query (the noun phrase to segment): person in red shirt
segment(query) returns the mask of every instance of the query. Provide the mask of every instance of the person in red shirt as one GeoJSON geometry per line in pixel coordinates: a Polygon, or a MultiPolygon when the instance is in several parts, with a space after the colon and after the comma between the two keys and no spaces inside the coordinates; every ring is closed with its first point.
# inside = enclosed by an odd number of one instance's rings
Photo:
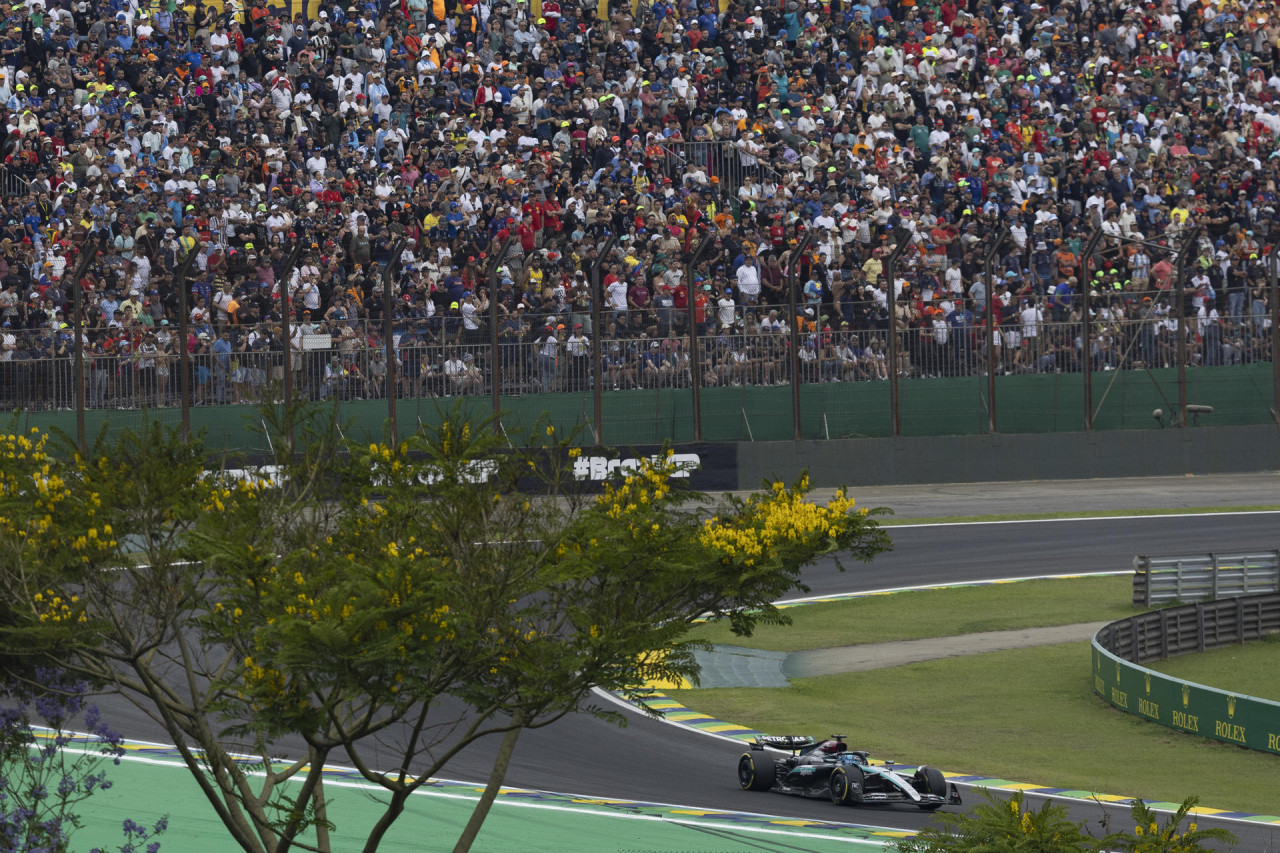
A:
{"type": "Polygon", "coordinates": [[[320,196],[320,201],[327,206],[330,205],[341,205],[343,197],[338,188],[338,184],[336,179],[332,178],[328,182],[326,188],[321,191],[320,196]]]}
{"type": "Polygon", "coordinates": [[[530,226],[535,233],[540,232],[543,228],[543,210],[541,202],[528,199],[523,202],[521,209],[524,219],[530,226]]]}
{"type": "Polygon", "coordinates": [[[1046,153],[1047,136],[1044,129],[1044,123],[1043,119],[1039,119],[1035,123],[1034,129],[1032,135],[1032,146],[1034,151],[1042,155],[1046,153]]]}
{"type": "Polygon", "coordinates": [[[557,33],[561,15],[561,5],[555,0],[545,0],[542,4],[542,15],[545,19],[545,28],[547,32],[553,35],[557,33]]]}
{"type": "Polygon", "coordinates": [[[701,279],[698,279],[695,288],[699,288],[696,293],[694,301],[694,311],[695,321],[698,325],[700,333],[706,333],[706,310],[709,300],[708,294],[711,289],[711,284],[701,284],[701,279]]]}
{"type": "Polygon", "coordinates": [[[1007,121],[1004,129],[1010,144],[1016,148],[1021,148],[1023,139],[1021,127],[1015,117],[1011,116],[1007,121]]]}
{"type": "Polygon", "coordinates": [[[688,291],[686,286],[682,279],[675,287],[671,289],[671,294],[673,302],[673,306],[677,320],[677,325],[682,325],[687,314],[688,304],[688,291]]]}
{"type": "Polygon", "coordinates": [[[769,228],[770,243],[776,251],[781,252],[785,246],[786,240],[786,229],[781,214],[775,214],[769,228]]]}
{"type": "Polygon", "coordinates": [[[523,251],[527,253],[534,251],[536,242],[536,238],[535,233],[529,222],[526,220],[520,223],[516,229],[523,251]]]}
{"type": "Polygon", "coordinates": [[[540,204],[540,212],[545,230],[557,234],[561,232],[563,227],[560,217],[563,211],[557,196],[553,193],[540,204]]]}

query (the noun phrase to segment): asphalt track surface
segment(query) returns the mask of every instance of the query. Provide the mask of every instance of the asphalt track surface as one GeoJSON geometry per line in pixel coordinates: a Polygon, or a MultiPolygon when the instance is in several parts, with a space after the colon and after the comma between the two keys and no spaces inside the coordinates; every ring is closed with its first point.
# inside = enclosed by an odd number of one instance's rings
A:
{"type": "MultiPolygon", "coordinates": [[[[814,595],[938,583],[1128,569],[1136,553],[1165,554],[1276,548],[1280,543],[1280,515],[1270,513],[1150,518],[1036,521],[1022,523],[890,528],[896,548],[869,564],[851,563],[840,573],[834,560],[822,560],[806,570],[804,578],[814,595]]],[[[931,816],[910,808],[838,809],[826,801],[741,792],[734,769],[742,745],[734,744],[629,712],[625,729],[581,713],[521,735],[505,783],[511,786],[676,804],[686,807],[760,812],[789,817],[911,828],[925,826],[931,816]]],[[[987,509],[982,493],[1011,497],[1011,488],[1002,485],[874,490],[871,502],[910,507],[903,515],[922,517],[1009,511],[1038,512],[1120,508],[1107,501],[1108,483],[1094,480],[1076,490],[1056,484],[1023,485],[1044,499],[1028,506],[1028,494],[1017,494],[1019,510],[987,509]]],[[[1198,478],[1218,491],[1213,495],[1188,493],[1187,480],[1155,481],[1154,493],[1126,494],[1129,508],[1277,503],[1279,478],[1247,478],[1198,478]],[[1175,493],[1180,501],[1158,499],[1175,493]]],[[[163,730],[147,716],[118,698],[103,697],[104,718],[130,738],[166,742],[163,730]]],[[[473,745],[452,761],[444,775],[456,779],[487,779],[496,742],[473,745]]],[[[1227,826],[1242,839],[1237,851],[1280,850],[1280,829],[1232,823],[1227,826]]],[[[1102,808],[1094,804],[1072,804],[1073,819],[1096,823],[1102,808]]],[[[857,721],[832,721],[856,742],[857,721]]],[[[1112,808],[1112,820],[1128,821],[1124,810],[1112,808]]]]}

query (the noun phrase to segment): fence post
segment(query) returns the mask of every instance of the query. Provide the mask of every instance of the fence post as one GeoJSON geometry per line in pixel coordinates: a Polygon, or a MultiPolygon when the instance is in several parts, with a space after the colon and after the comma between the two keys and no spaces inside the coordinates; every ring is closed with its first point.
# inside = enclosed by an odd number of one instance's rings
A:
{"type": "Polygon", "coordinates": [[[82,255],[75,268],[70,280],[74,289],[73,320],[74,348],[74,404],[76,411],[76,437],[77,447],[82,457],[87,455],[85,416],[86,401],[85,396],[83,321],[83,278],[96,255],[97,247],[104,233],[95,231],[88,235],[81,247],[82,255]]]}
{"type": "Polygon", "coordinates": [[[501,435],[503,430],[500,417],[501,409],[501,371],[499,346],[498,319],[497,276],[510,251],[511,246],[517,239],[515,235],[509,235],[501,244],[495,256],[491,258],[485,274],[489,289],[490,311],[489,323],[490,327],[490,347],[491,397],[492,415],[495,433],[501,435]]]}
{"type": "Polygon", "coordinates": [[[888,353],[891,420],[891,432],[894,437],[901,436],[901,427],[898,364],[898,347],[896,313],[896,271],[897,261],[909,245],[910,231],[900,225],[893,233],[895,244],[884,265],[887,282],[888,330],[888,353]]]}
{"type": "Polygon", "coordinates": [[[197,251],[193,248],[175,271],[174,282],[178,294],[179,308],[179,336],[180,340],[179,355],[181,407],[181,428],[184,443],[190,440],[191,365],[189,341],[189,319],[188,296],[186,285],[186,279],[197,257],[197,251]]]}
{"type": "Polygon", "coordinates": [[[1092,359],[1093,329],[1090,312],[1090,296],[1091,290],[1090,265],[1103,234],[1099,228],[1091,232],[1084,249],[1081,268],[1082,274],[1081,293],[1083,309],[1082,314],[1082,363],[1084,398],[1084,427],[1086,431],[1093,429],[1094,419],[1092,400],[1092,359]]]}
{"type": "Polygon", "coordinates": [[[616,235],[610,234],[590,267],[592,326],[592,368],[594,373],[593,390],[594,441],[597,446],[603,445],[603,407],[602,394],[603,384],[602,315],[601,307],[602,297],[600,271],[616,241],[616,235]]]}
{"type": "Polygon", "coordinates": [[[1280,255],[1274,248],[1270,255],[1270,288],[1271,352],[1273,368],[1273,418],[1280,424],[1280,255]]]}
{"type": "Polygon", "coordinates": [[[1195,606],[1197,637],[1197,652],[1204,652],[1206,649],[1204,632],[1205,630],[1204,607],[1203,603],[1196,603],[1195,606]]]}
{"type": "Polygon", "coordinates": [[[290,288],[290,280],[293,271],[298,265],[304,246],[302,240],[297,240],[290,251],[277,286],[280,298],[282,323],[281,328],[283,351],[282,391],[286,414],[288,453],[292,454],[294,438],[293,417],[288,411],[293,401],[293,361],[291,324],[292,314],[292,294],[290,288]]]}
{"type": "Polygon", "coordinates": [[[1197,226],[1186,238],[1175,257],[1174,269],[1177,305],[1178,332],[1177,351],[1177,377],[1179,400],[1178,424],[1183,428],[1187,427],[1186,343],[1185,264],[1191,250],[1195,247],[1201,230],[1197,226]]]}
{"type": "Polygon", "coordinates": [[[985,305],[987,338],[986,345],[989,424],[989,433],[998,433],[996,399],[995,364],[995,354],[994,331],[995,333],[993,263],[996,256],[1010,234],[1008,227],[1002,226],[995,239],[984,254],[983,262],[985,285],[985,305]]]}
{"type": "Polygon", "coordinates": [[[789,327],[790,333],[790,351],[789,355],[793,412],[793,439],[799,442],[802,438],[802,419],[799,374],[799,315],[797,299],[797,290],[799,266],[799,258],[804,255],[813,239],[813,232],[807,232],[797,246],[788,269],[788,294],[790,317],[789,327]]]}
{"type": "MultiPolygon", "coordinates": [[[[694,440],[700,442],[702,439],[702,425],[700,392],[702,382],[696,310],[697,292],[694,288],[693,272],[715,241],[712,237],[708,236],[703,239],[686,266],[685,273],[685,280],[688,293],[688,315],[690,336],[691,381],[694,431],[694,440]]],[[[711,303],[708,299],[708,310],[711,303]]]]}
{"type": "Polygon", "coordinates": [[[391,254],[384,266],[381,279],[384,305],[384,340],[386,371],[385,381],[390,427],[390,440],[393,446],[399,446],[399,440],[396,399],[397,382],[394,339],[394,320],[395,299],[393,288],[393,280],[398,270],[408,239],[402,236],[392,247],[391,254]]]}

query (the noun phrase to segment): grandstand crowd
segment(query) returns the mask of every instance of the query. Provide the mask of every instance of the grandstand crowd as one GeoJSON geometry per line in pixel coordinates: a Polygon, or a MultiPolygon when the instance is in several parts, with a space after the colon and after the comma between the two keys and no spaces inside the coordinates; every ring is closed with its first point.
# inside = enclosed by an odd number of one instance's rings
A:
{"type": "Polygon", "coordinates": [[[190,352],[194,403],[266,400],[287,366],[312,397],[385,394],[383,269],[397,240],[409,238],[392,280],[395,371],[401,395],[483,393],[498,370],[504,392],[671,386],[886,380],[892,342],[902,376],[1157,368],[1243,364],[1272,358],[1270,251],[1276,241],[1280,12],[1275,2],[1215,0],[997,2],[993,0],[777,0],[576,2],[572,0],[434,0],[320,5],[294,15],[259,0],[223,6],[128,0],[20,0],[0,12],[0,99],[5,115],[0,233],[0,406],[69,407],[74,399],[74,269],[92,252],[82,284],[86,397],[90,406],[173,404],[182,348],[190,352]],[[489,286],[488,262],[509,237],[515,248],[489,286]],[[173,274],[190,251],[198,255],[180,294],[173,274]],[[713,247],[688,271],[691,254],[709,236],[713,247]],[[1103,238],[1086,264],[1085,242],[1099,228],[1103,238]],[[790,354],[792,325],[798,326],[798,376],[790,354]],[[294,269],[285,263],[298,241],[305,250],[294,269]],[[885,261],[904,244],[890,282],[885,261]],[[691,357],[690,321],[703,337],[691,357]],[[983,254],[996,245],[989,281],[983,254]]]}

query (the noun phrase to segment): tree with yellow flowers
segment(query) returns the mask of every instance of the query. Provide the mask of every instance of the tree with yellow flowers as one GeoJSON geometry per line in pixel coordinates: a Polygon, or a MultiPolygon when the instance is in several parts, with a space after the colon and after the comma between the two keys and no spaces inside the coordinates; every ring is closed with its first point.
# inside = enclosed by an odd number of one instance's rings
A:
{"type": "Polygon", "coordinates": [[[86,621],[85,604],[74,591],[74,584],[117,550],[118,544],[100,493],[78,488],[79,473],[84,467],[83,460],[62,461],[51,452],[49,436],[35,429],[25,433],[13,428],[0,432],[0,582],[7,592],[0,602],[0,654],[14,647],[25,653],[3,661],[10,679],[28,680],[33,676],[35,662],[30,653],[59,650],[72,642],[86,621]]]}
{"type": "Polygon", "coordinates": [[[612,716],[591,704],[592,689],[629,691],[654,678],[697,678],[688,626],[706,613],[726,617],[744,635],[760,622],[786,621],[770,603],[800,587],[800,568],[822,553],[868,560],[891,545],[873,517],[841,493],[824,507],[808,500],[806,479],[721,505],[679,487],[674,464],[660,457],[588,494],[573,478],[571,442],[546,426],[517,451],[456,411],[404,442],[348,443],[334,424],[292,413],[298,435],[293,454],[281,435],[274,474],[257,478],[206,473],[205,449],[160,426],[95,449],[88,460],[59,465],[73,492],[99,495],[112,545],[92,552],[87,566],[116,565],[116,572],[72,570],[67,560],[36,571],[26,592],[4,591],[29,616],[13,627],[18,634],[41,627],[36,592],[70,602],[79,640],[41,659],[123,692],[161,721],[237,846],[252,853],[334,849],[338,839],[374,852],[413,794],[467,745],[486,737],[502,741],[487,791],[454,849],[468,850],[495,795],[520,732],[581,711],[612,716]],[[321,767],[336,754],[384,792],[385,809],[373,826],[334,826],[326,813],[321,767]],[[284,740],[306,748],[282,762],[284,740]],[[126,560],[121,540],[143,551],[126,560]]]}

